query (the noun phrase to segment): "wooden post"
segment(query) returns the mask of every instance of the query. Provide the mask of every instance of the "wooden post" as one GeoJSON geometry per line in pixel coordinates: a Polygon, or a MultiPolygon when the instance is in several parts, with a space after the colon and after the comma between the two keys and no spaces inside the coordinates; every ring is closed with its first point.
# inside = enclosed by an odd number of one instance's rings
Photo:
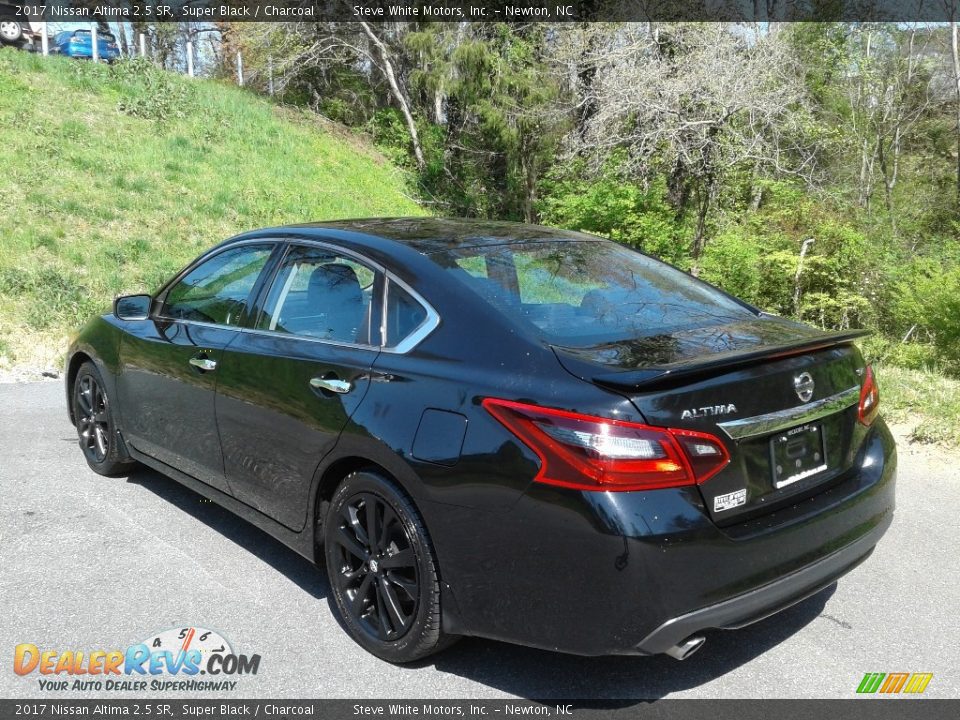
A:
{"type": "Polygon", "coordinates": [[[193,47],[192,41],[187,41],[187,62],[188,76],[192,78],[194,77],[193,47]]]}
{"type": "Polygon", "coordinates": [[[49,56],[49,42],[47,26],[47,21],[40,22],[41,30],[41,38],[42,56],[49,56]]]}
{"type": "Polygon", "coordinates": [[[98,35],[98,28],[96,23],[91,23],[91,34],[92,56],[93,63],[99,62],[98,35]]]}
{"type": "Polygon", "coordinates": [[[272,56],[268,56],[268,91],[270,96],[274,96],[273,64],[272,61],[272,56]]]}
{"type": "Polygon", "coordinates": [[[146,58],[146,49],[145,34],[141,32],[139,36],[139,41],[140,55],[142,58],[146,58]]]}
{"type": "Polygon", "coordinates": [[[237,73],[238,85],[242,87],[244,85],[243,70],[242,56],[239,50],[237,52],[236,59],[237,73]]]}

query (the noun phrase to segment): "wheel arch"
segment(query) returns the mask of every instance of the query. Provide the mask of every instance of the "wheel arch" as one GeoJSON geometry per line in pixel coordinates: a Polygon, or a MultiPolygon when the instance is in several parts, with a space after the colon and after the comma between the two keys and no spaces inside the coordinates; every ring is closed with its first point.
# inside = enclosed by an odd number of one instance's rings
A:
{"type": "Polygon", "coordinates": [[[422,482],[413,468],[394,452],[378,445],[371,447],[369,438],[361,443],[355,438],[342,437],[341,443],[351,447],[352,451],[339,452],[336,457],[326,459],[318,473],[313,510],[312,526],[314,563],[320,566],[325,562],[322,541],[323,528],[322,520],[329,502],[344,479],[354,472],[361,470],[368,470],[382,474],[402,491],[418,513],[427,533],[427,539],[433,550],[437,575],[441,593],[441,621],[444,632],[453,635],[459,634],[463,627],[459,606],[453,588],[445,579],[442,560],[431,527],[431,520],[424,512],[429,505],[425,496],[422,482]]]}
{"type": "Polygon", "coordinates": [[[79,350],[70,357],[67,367],[66,378],[66,385],[67,405],[69,417],[72,424],[76,424],[73,405],[73,394],[75,381],[80,368],[85,362],[90,362],[96,365],[94,358],[83,350],[79,350]]]}
{"type": "Polygon", "coordinates": [[[321,556],[319,549],[322,545],[323,522],[326,506],[344,479],[352,473],[361,470],[370,470],[381,474],[394,483],[406,494],[421,516],[429,530],[429,520],[424,516],[423,505],[419,500],[421,482],[412,469],[392,451],[376,446],[371,447],[370,439],[358,443],[355,438],[342,437],[337,454],[326,459],[318,469],[312,506],[312,526],[314,554],[318,561],[321,556]]]}

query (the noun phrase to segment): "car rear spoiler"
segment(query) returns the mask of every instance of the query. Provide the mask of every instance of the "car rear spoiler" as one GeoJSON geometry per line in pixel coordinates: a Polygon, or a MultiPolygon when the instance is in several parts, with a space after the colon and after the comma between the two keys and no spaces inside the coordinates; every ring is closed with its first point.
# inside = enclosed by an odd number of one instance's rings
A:
{"type": "Polygon", "coordinates": [[[597,384],[617,390],[643,391],[661,389],[720,372],[748,366],[756,363],[805,353],[845,344],[872,334],[870,330],[849,330],[795,340],[787,343],[768,345],[758,349],[726,352],[665,365],[640,368],[633,370],[594,375],[592,379],[597,384]]]}

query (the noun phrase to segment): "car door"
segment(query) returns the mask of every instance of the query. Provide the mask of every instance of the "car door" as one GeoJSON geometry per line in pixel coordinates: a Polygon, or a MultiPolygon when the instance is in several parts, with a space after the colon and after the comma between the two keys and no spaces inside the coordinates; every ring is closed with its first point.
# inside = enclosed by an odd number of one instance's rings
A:
{"type": "Polygon", "coordinates": [[[215,389],[223,349],[237,336],[271,255],[279,243],[262,241],[231,246],[206,257],[187,270],[154,300],[154,312],[148,320],[132,322],[120,343],[121,371],[118,381],[123,436],[135,449],[225,492],[230,492],[225,476],[215,414],[215,389]]]}
{"type": "Polygon", "coordinates": [[[279,264],[255,318],[224,351],[218,379],[216,411],[227,477],[236,497],[294,530],[304,526],[311,484],[320,460],[336,445],[339,435],[364,397],[370,382],[370,369],[380,350],[378,298],[383,276],[371,264],[343,250],[325,245],[292,244],[279,264]]]}

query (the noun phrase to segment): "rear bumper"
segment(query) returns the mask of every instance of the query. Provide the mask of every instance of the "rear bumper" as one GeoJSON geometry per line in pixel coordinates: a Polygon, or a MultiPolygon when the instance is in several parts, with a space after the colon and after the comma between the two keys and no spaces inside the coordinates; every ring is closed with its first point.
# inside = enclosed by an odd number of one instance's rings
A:
{"type": "Polygon", "coordinates": [[[639,493],[586,493],[533,484],[510,511],[496,515],[438,506],[425,508],[451,602],[445,606],[444,621],[447,631],[480,636],[581,655],[658,654],[703,629],[743,627],[785,608],[823,589],[867,558],[892,521],[897,458],[893,440],[881,420],[868,433],[852,470],[834,482],[773,511],[731,526],[717,527],[695,488],[678,488],[639,493]]]}
{"type": "Polygon", "coordinates": [[[642,640],[635,650],[640,654],[662,654],[692,635],[707,628],[726,629],[739,629],[777,613],[819,592],[868,558],[893,518],[889,517],[857,541],[811,565],[805,567],[768,584],[738,596],[667,620],[642,640]]]}

